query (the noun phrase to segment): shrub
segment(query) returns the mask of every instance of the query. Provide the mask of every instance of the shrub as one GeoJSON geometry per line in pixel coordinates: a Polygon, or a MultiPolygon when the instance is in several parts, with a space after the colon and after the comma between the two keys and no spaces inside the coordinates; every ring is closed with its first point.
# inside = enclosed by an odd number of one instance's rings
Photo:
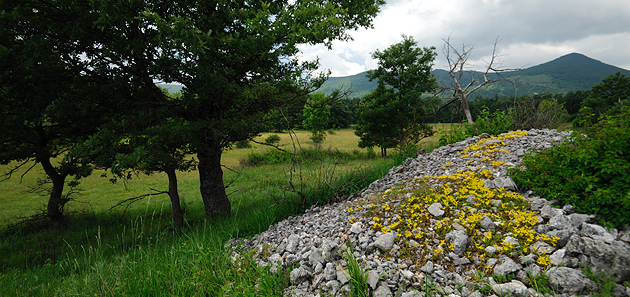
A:
{"type": "Polygon", "coordinates": [[[268,136],[264,141],[266,144],[275,145],[279,144],[279,143],[281,139],[279,135],[275,134],[272,134],[268,136]]]}
{"type": "Polygon", "coordinates": [[[463,123],[459,124],[453,123],[450,130],[442,130],[442,134],[439,139],[438,146],[442,146],[461,141],[469,137],[468,130],[468,123],[463,123]]]}
{"type": "Polygon", "coordinates": [[[550,100],[544,100],[537,105],[535,99],[532,99],[528,101],[518,101],[509,111],[509,115],[513,123],[513,129],[529,130],[530,129],[556,128],[568,118],[568,113],[563,104],[554,99],[550,100]]]}
{"type": "Polygon", "coordinates": [[[484,133],[496,135],[509,131],[512,126],[513,122],[509,116],[503,111],[495,111],[491,116],[487,107],[484,106],[479,116],[478,117],[474,127],[465,122],[458,124],[453,124],[448,131],[444,130],[438,142],[438,146],[442,146],[461,141],[469,137],[475,136],[484,133]]]}
{"type": "Polygon", "coordinates": [[[242,141],[238,141],[235,143],[235,147],[239,149],[246,148],[250,148],[252,147],[251,143],[247,140],[240,140],[242,141]]]}
{"type": "Polygon", "coordinates": [[[496,110],[491,116],[488,109],[485,105],[482,110],[475,123],[476,131],[468,129],[470,136],[478,135],[484,133],[492,135],[498,135],[502,133],[510,131],[512,127],[513,123],[512,118],[503,111],[496,110]]]}
{"type": "Polygon", "coordinates": [[[608,226],[618,226],[630,223],[630,153],[630,108],[625,108],[623,112],[617,115],[604,117],[596,124],[585,129],[588,136],[576,133],[572,134],[573,142],[566,142],[558,146],[540,152],[536,154],[527,154],[523,159],[526,170],[512,169],[508,172],[521,187],[531,189],[550,200],[557,199],[564,203],[572,204],[578,211],[597,215],[601,223],[608,226]]]}

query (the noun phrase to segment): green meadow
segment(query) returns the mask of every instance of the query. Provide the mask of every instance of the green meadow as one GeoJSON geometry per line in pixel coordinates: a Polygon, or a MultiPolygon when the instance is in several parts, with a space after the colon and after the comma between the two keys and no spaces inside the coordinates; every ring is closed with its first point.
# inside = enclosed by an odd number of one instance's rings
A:
{"type": "MultiPolygon", "coordinates": [[[[323,158],[299,160],[297,168],[302,176],[301,182],[293,181],[308,197],[300,197],[287,187],[292,166],[290,162],[252,166],[241,165],[251,152],[263,153],[274,148],[255,143],[249,148],[228,150],[223,154],[224,178],[232,205],[232,215],[206,222],[199,193],[199,181],[196,171],[178,173],[178,183],[187,225],[182,232],[175,232],[171,221],[168,195],[149,195],[130,204],[122,203],[127,199],[166,190],[167,180],[165,174],[137,174],[129,180],[112,183],[98,170],[82,181],[65,209],[69,228],[62,230],[48,230],[42,215],[48,195],[35,187],[44,174],[38,166],[16,172],[10,180],[0,182],[0,217],[1,227],[0,254],[0,296],[123,296],[127,295],[176,296],[265,296],[280,295],[288,280],[285,272],[272,273],[253,264],[247,253],[240,264],[230,261],[232,250],[223,246],[228,239],[253,236],[286,217],[299,213],[303,207],[356,192],[382,176],[403,160],[401,156],[382,158],[357,147],[358,139],[351,129],[330,131],[322,146],[323,158]]],[[[280,147],[287,151],[312,148],[308,132],[299,131],[294,134],[280,133],[280,147]]],[[[438,141],[435,136],[422,141],[421,146],[432,149],[438,141]]],[[[264,134],[255,140],[263,143],[268,134],[264,134]]],[[[0,170],[5,171],[11,166],[1,166],[0,170]]]]}

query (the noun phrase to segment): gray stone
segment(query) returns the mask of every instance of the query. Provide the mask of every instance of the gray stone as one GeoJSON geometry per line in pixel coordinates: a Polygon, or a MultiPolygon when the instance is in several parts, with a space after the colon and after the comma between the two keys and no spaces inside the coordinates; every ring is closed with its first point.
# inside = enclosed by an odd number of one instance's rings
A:
{"type": "Polygon", "coordinates": [[[374,246],[379,249],[383,251],[387,251],[391,249],[393,247],[395,239],[395,235],[392,231],[387,233],[383,234],[377,238],[374,242],[374,246]]]}
{"type": "Polygon", "coordinates": [[[562,248],[566,245],[574,231],[571,229],[564,229],[560,230],[553,230],[545,233],[550,236],[556,237],[559,239],[556,243],[556,247],[558,248],[562,248]]]}
{"type": "Polygon", "coordinates": [[[517,186],[513,180],[509,177],[500,177],[494,179],[494,184],[496,188],[506,188],[510,190],[515,191],[517,190],[517,186]]]}
{"type": "Polygon", "coordinates": [[[493,291],[501,296],[508,296],[527,297],[529,296],[529,292],[527,287],[521,282],[517,280],[513,280],[509,283],[499,284],[492,286],[493,291]]]}
{"type": "Polygon", "coordinates": [[[433,274],[434,270],[434,263],[431,261],[427,261],[427,263],[420,268],[420,272],[421,271],[427,274],[433,274]]]}
{"type": "Polygon", "coordinates": [[[428,211],[430,214],[436,217],[440,217],[444,215],[445,212],[442,209],[442,205],[439,203],[433,203],[433,204],[429,206],[428,211]]]}
{"type": "Polygon", "coordinates": [[[453,243],[454,245],[454,250],[455,254],[460,255],[461,255],[465,252],[468,242],[468,237],[464,231],[458,230],[454,230],[448,233],[447,232],[445,239],[453,243]]]}
{"type": "Polygon", "coordinates": [[[299,284],[311,278],[312,277],[312,273],[306,269],[302,267],[298,267],[298,268],[293,269],[290,274],[290,283],[294,285],[299,284]]]}
{"type": "Polygon", "coordinates": [[[317,263],[314,268],[314,273],[317,274],[321,274],[319,273],[323,272],[323,269],[324,267],[322,263],[317,263]]]}
{"type": "Polygon", "coordinates": [[[565,267],[551,267],[546,273],[546,274],[550,287],[559,293],[566,293],[573,294],[582,293],[586,286],[586,282],[589,280],[582,271],[576,269],[565,267]]]}
{"type": "Polygon", "coordinates": [[[488,246],[484,249],[488,254],[492,255],[496,253],[497,249],[496,247],[492,246],[488,246]]]}
{"type": "Polygon", "coordinates": [[[342,286],[343,285],[347,283],[350,277],[347,271],[342,269],[337,269],[336,273],[336,277],[342,286]]]}
{"type": "Polygon", "coordinates": [[[598,225],[585,223],[582,223],[581,231],[581,235],[593,238],[595,240],[601,240],[607,243],[612,243],[615,239],[615,237],[611,234],[603,227],[598,225]]]}
{"type": "Polygon", "coordinates": [[[331,294],[334,295],[339,291],[340,285],[339,281],[335,280],[331,280],[326,283],[326,286],[331,294]]]}
{"type": "Polygon", "coordinates": [[[323,272],[324,276],[327,281],[334,280],[335,280],[337,276],[335,264],[329,262],[326,265],[323,272]]]}
{"type": "Polygon", "coordinates": [[[559,266],[563,264],[565,264],[566,249],[559,249],[550,255],[550,263],[555,266],[559,266]]]}
{"type": "Polygon", "coordinates": [[[498,275],[505,276],[508,274],[517,272],[518,270],[522,269],[522,265],[518,264],[515,262],[510,258],[504,255],[500,255],[499,259],[501,263],[494,266],[493,272],[498,275]]]}
{"type": "Polygon", "coordinates": [[[341,251],[341,249],[338,244],[328,239],[324,239],[322,245],[322,257],[327,261],[333,261],[340,255],[341,251]]]}
{"type": "Polygon", "coordinates": [[[554,208],[549,204],[545,204],[540,211],[540,216],[547,220],[559,215],[563,215],[563,211],[560,209],[554,208]]]}
{"type": "Polygon", "coordinates": [[[624,286],[619,284],[615,284],[615,285],[613,288],[613,292],[612,292],[614,297],[629,297],[628,291],[629,289],[624,286]]]}
{"type": "Polygon", "coordinates": [[[368,273],[367,282],[368,284],[372,290],[376,289],[377,286],[379,281],[379,273],[375,270],[369,270],[368,273]]]}
{"type": "Polygon", "coordinates": [[[575,209],[572,205],[568,204],[564,206],[563,207],[562,209],[565,215],[569,215],[577,213],[577,209],[575,209]]]}
{"type": "Polygon", "coordinates": [[[308,260],[309,258],[309,264],[313,267],[318,266],[316,265],[321,263],[321,264],[325,263],[325,259],[321,256],[321,251],[318,249],[313,249],[309,255],[308,260]]]}
{"type": "Polygon", "coordinates": [[[362,233],[363,232],[362,223],[360,222],[356,222],[354,223],[353,223],[350,229],[351,233],[356,234],[362,233]]]}
{"type": "Polygon", "coordinates": [[[536,260],[538,256],[535,254],[530,253],[530,254],[521,257],[521,263],[525,265],[529,265],[535,263],[536,260]]]}
{"type": "Polygon", "coordinates": [[[537,276],[542,272],[542,268],[536,264],[530,264],[532,265],[528,265],[521,271],[524,271],[527,275],[528,276],[534,277],[537,276]]]}
{"type": "Polygon", "coordinates": [[[494,231],[496,227],[493,221],[486,215],[485,214],[480,222],[481,227],[489,231],[494,231]]]}
{"type": "Polygon", "coordinates": [[[279,254],[275,253],[269,257],[269,263],[271,264],[270,271],[274,273],[277,272],[278,268],[278,266],[282,267],[283,265],[283,260],[281,256],[279,254]]]}
{"type": "Polygon", "coordinates": [[[567,229],[571,228],[571,224],[569,219],[567,216],[563,215],[557,215],[549,219],[548,225],[551,230],[558,230],[567,229]]]}
{"type": "Polygon", "coordinates": [[[556,249],[547,243],[542,241],[537,241],[532,245],[532,249],[537,252],[541,253],[550,254],[554,252],[555,250],[556,249]]]}
{"type": "Polygon", "coordinates": [[[414,277],[415,276],[414,273],[408,270],[403,270],[402,269],[401,274],[407,281],[412,281],[412,280],[414,277]]]}
{"type": "Polygon", "coordinates": [[[291,253],[295,253],[297,249],[299,242],[300,239],[298,235],[297,234],[293,234],[288,237],[287,242],[286,251],[290,252],[291,253]]]}
{"type": "Polygon", "coordinates": [[[420,292],[419,292],[415,290],[412,291],[403,293],[399,296],[404,297],[420,297],[424,296],[420,294],[420,292]]]}
{"type": "Polygon", "coordinates": [[[410,242],[408,243],[409,247],[413,247],[412,248],[420,246],[420,244],[416,241],[412,239],[408,241],[410,242]]]}
{"type": "Polygon", "coordinates": [[[610,244],[600,240],[596,240],[590,237],[581,237],[576,234],[573,234],[566,246],[566,251],[570,256],[579,258],[581,263],[588,266],[596,273],[605,273],[613,277],[619,281],[626,281],[630,280],[630,244],[622,241],[614,241],[610,244]]]}
{"type": "Polygon", "coordinates": [[[519,240],[515,238],[510,236],[506,236],[503,242],[509,244],[514,247],[519,247],[520,245],[519,240]]]}
{"type": "Polygon", "coordinates": [[[393,297],[393,295],[391,291],[388,286],[383,283],[381,283],[373,292],[372,296],[375,297],[393,297]]]}

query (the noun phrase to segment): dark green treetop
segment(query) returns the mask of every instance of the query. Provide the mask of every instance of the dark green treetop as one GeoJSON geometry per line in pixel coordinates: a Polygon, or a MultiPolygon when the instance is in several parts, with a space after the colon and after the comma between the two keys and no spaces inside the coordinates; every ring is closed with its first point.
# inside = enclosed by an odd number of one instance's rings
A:
{"type": "Polygon", "coordinates": [[[369,71],[367,75],[370,80],[378,79],[378,87],[362,99],[357,128],[355,132],[361,139],[359,143],[359,147],[371,147],[377,145],[381,147],[383,155],[386,155],[386,149],[396,147],[403,149],[409,149],[415,146],[420,139],[433,134],[432,128],[424,123],[426,114],[425,109],[426,98],[422,95],[438,88],[436,80],[431,74],[431,70],[436,53],[434,48],[420,48],[412,37],[403,36],[403,41],[393,45],[383,51],[376,51],[372,56],[378,60],[378,69],[369,71]]]}

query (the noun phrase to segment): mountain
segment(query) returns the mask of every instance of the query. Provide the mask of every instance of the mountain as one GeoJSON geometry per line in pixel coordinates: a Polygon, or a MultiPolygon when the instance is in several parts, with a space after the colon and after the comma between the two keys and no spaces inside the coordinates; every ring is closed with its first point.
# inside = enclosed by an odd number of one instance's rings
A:
{"type": "MultiPolygon", "coordinates": [[[[542,64],[518,71],[502,72],[503,76],[514,82],[514,86],[511,82],[500,82],[489,85],[473,93],[473,97],[481,96],[490,97],[497,95],[532,95],[536,93],[565,93],[570,91],[587,90],[601,82],[603,78],[618,71],[630,77],[630,71],[611,65],[607,64],[578,53],[571,53],[542,64]]],[[[352,97],[362,97],[376,87],[377,81],[370,82],[365,76],[367,72],[363,72],[352,76],[342,77],[330,77],[319,90],[329,95],[334,89],[341,88],[354,90],[352,97]]],[[[432,72],[442,86],[450,81],[447,70],[437,69],[432,72]]]]}

